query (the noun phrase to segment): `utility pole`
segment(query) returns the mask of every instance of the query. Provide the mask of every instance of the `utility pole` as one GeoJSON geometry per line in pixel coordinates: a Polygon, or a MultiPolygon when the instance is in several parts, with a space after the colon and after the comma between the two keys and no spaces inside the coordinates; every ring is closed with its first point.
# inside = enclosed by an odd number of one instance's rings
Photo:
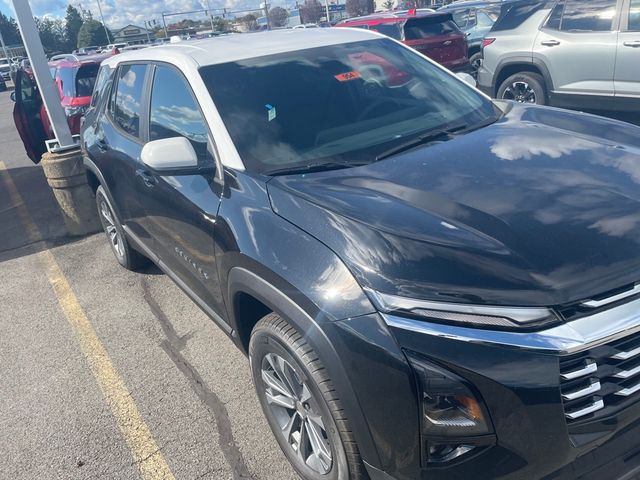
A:
{"type": "Polygon", "coordinates": [[[59,93],[50,73],[47,60],[33,17],[29,2],[25,0],[12,0],[18,24],[23,41],[39,91],[49,116],[54,133],[60,149],[69,149],[77,146],[72,137],[64,110],[61,104],[59,93]]]}
{"type": "Polygon", "coordinates": [[[66,116],[60,100],[59,92],[51,75],[45,54],[28,0],[12,0],[12,2],[20,32],[43,103],[46,108],[56,140],[46,142],[48,152],[42,156],[40,164],[60,208],[69,235],[82,235],[98,231],[99,224],[95,209],[92,191],[89,187],[83,163],[83,158],[79,143],[75,142],[70,130],[66,116]]]}
{"type": "Polygon", "coordinates": [[[165,13],[162,13],[162,19],[164,28],[165,38],[168,38],[168,33],[166,21],[165,17],[165,13]]]}
{"type": "Polygon", "coordinates": [[[266,0],[261,6],[263,6],[266,20],[267,28],[267,30],[270,30],[269,11],[268,12],[269,5],[266,0]]]}
{"type": "Polygon", "coordinates": [[[9,56],[3,36],[0,30],[0,40],[2,47],[3,52],[6,59],[9,60],[9,56]]]}
{"type": "Polygon", "coordinates": [[[96,0],[97,2],[99,13],[107,38],[107,43],[111,43],[111,40],[109,31],[106,25],[101,7],[101,5],[100,0],[96,0]]]}
{"type": "Polygon", "coordinates": [[[329,22],[330,22],[330,20],[329,5],[328,0],[325,0],[326,16],[326,21],[329,22]]]}
{"type": "Polygon", "coordinates": [[[210,0],[206,0],[207,9],[207,13],[209,17],[211,26],[211,30],[213,34],[214,31],[214,28],[213,17],[210,5],[210,0]]]}

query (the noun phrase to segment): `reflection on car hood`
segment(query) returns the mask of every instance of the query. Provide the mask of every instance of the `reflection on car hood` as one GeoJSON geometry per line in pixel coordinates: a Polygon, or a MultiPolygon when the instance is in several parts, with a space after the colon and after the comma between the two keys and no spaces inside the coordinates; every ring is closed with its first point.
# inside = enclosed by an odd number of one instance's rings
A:
{"type": "Polygon", "coordinates": [[[590,297],[640,280],[640,128],[593,116],[540,107],[513,105],[501,120],[490,126],[439,144],[414,150],[368,166],[311,174],[276,177],[267,184],[275,212],[321,240],[342,258],[361,284],[383,292],[424,299],[516,305],[559,305],[590,297]]]}

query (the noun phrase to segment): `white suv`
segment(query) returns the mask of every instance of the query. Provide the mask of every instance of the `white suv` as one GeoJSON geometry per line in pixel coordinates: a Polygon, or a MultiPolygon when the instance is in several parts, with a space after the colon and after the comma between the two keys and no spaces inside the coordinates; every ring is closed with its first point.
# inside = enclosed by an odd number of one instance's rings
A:
{"type": "Polygon", "coordinates": [[[527,103],[548,104],[578,108],[636,111],[640,108],[640,0],[526,0],[505,4],[500,17],[484,41],[482,64],[478,73],[478,86],[486,93],[494,97],[527,103]]]}

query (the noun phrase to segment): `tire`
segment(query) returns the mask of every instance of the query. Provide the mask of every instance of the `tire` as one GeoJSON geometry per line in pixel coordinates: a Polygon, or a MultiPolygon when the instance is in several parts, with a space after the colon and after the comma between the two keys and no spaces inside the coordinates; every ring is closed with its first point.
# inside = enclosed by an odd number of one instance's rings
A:
{"type": "Polygon", "coordinates": [[[474,78],[478,79],[477,78],[478,69],[482,60],[483,56],[481,52],[477,52],[469,58],[469,62],[471,66],[471,74],[474,78]]]}
{"type": "Polygon", "coordinates": [[[99,217],[104,231],[107,236],[112,250],[117,260],[124,268],[134,271],[148,265],[151,261],[131,247],[126,237],[120,221],[116,215],[101,184],[96,191],[96,203],[99,217]]]}
{"type": "Polygon", "coordinates": [[[298,332],[285,320],[276,314],[269,314],[258,322],[252,332],[249,348],[253,381],[264,413],[276,439],[285,455],[299,475],[305,480],[362,480],[368,477],[360,456],[358,448],[338,396],[320,358],[298,332]],[[310,438],[315,434],[315,442],[310,438]],[[302,444],[304,448],[295,448],[302,444]]]}
{"type": "Polygon", "coordinates": [[[498,99],[514,100],[520,103],[528,103],[542,105],[547,105],[547,98],[544,80],[539,74],[528,72],[521,72],[513,75],[504,80],[498,89],[497,96],[498,99]]]}

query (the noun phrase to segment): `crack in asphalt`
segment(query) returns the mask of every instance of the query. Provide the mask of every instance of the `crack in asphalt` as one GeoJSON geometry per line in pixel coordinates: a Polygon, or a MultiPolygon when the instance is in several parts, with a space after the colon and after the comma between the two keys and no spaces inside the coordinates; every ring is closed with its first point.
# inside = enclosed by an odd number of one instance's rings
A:
{"type": "Polygon", "coordinates": [[[158,320],[166,338],[160,342],[160,346],[187,380],[191,388],[198,397],[207,407],[211,413],[216,424],[218,433],[218,444],[227,462],[232,469],[234,480],[254,478],[249,472],[242,454],[234,438],[231,424],[225,404],[218,396],[205,382],[198,371],[184,356],[181,352],[186,346],[188,340],[193,336],[193,331],[182,336],[178,335],[169,319],[151,293],[147,281],[143,277],[142,281],[143,297],[158,320]]]}

